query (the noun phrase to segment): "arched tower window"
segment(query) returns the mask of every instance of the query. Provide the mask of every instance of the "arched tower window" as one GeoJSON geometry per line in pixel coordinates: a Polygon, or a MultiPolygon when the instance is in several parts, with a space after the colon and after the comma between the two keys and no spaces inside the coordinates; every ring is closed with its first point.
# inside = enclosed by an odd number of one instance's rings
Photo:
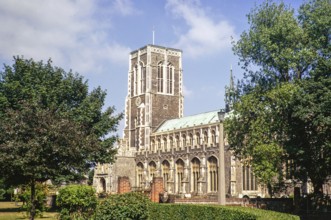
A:
{"type": "Polygon", "coordinates": [[[140,80],[141,78],[140,85],[140,91],[141,89],[140,93],[145,93],[146,89],[146,67],[143,62],[140,62],[140,71],[141,75],[140,80]]]}
{"type": "Polygon", "coordinates": [[[157,80],[157,90],[159,93],[163,93],[164,91],[164,87],[163,83],[164,77],[163,68],[163,64],[161,61],[158,65],[157,80]]]}
{"type": "Polygon", "coordinates": [[[198,190],[198,182],[200,175],[200,160],[197,158],[193,158],[192,162],[191,160],[192,174],[192,188],[193,192],[197,192],[198,190]]]}
{"type": "Polygon", "coordinates": [[[163,181],[164,189],[168,190],[167,189],[167,184],[169,179],[170,171],[170,163],[166,160],[162,162],[162,171],[163,181]]]}
{"type": "Polygon", "coordinates": [[[180,159],[178,159],[176,163],[176,189],[178,193],[181,193],[182,191],[182,183],[184,176],[184,161],[180,159]]]}
{"type": "Polygon", "coordinates": [[[138,95],[138,79],[139,81],[138,76],[138,65],[136,65],[134,66],[133,75],[133,87],[134,85],[133,91],[133,95],[138,95]]]}
{"type": "Polygon", "coordinates": [[[167,68],[167,92],[168,94],[172,94],[173,92],[173,83],[174,69],[173,65],[170,63],[168,63],[167,68]]]}
{"type": "Polygon", "coordinates": [[[211,192],[216,192],[218,189],[218,165],[217,160],[216,158],[212,156],[213,157],[208,158],[208,172],[209,176],[208,180],[209,190],[211,192]]]}

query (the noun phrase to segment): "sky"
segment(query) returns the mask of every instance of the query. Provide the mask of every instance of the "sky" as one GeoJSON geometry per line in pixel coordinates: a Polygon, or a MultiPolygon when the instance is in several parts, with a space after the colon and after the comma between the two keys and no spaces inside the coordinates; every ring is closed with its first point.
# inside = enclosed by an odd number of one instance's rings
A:
{"type": "MultiPolygon", "coordinates": [[[[0,71],[4,70],[2,64],[13,65],[13,56],[22,56],[27,59],[42,60],[46,61],[51,58],[54,65],[83,75],[88,82],[90,90],[99,86],[107,92],[105,106],[115,106],[117,112],[124,112],[125,98],[127,94],[127,84],[130,52],[153,42],[153,32],[154,30],[154,45],[182,49],[183,69],[184,115],[191,115],[216,110],[224,107],[224,97],[225,87],[229,82],[231,65],[235,80],[241,79],[244,73],[238,64],[238,58],[233,54],[231,42],[239,39],[241,33],[249,28],[246,15],[257,5],[261,4],[263,0],[130,0],[0,0],[0,71]]],[[[304,1],[296,0],[284,0],[285,4],[297,9],[304,1]]]]}

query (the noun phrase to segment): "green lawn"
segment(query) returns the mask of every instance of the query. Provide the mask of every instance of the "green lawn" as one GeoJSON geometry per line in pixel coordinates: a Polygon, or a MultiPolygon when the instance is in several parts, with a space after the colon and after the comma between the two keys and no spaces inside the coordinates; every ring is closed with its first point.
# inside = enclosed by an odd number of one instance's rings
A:
{"type": "MultiPolygon", "coordinates": [[[[23,203],[18,203],[16,206],[15,202],[0,202],[0,220],[21,220],[28,219],[25,212],[20,212],[20,208],[22,204],[23,203]]],[[[35,218],[41,220],[56,220],[57,214],[58,213],[52,212],[45,212],[43,217],[41,218],[35,218]]]]}

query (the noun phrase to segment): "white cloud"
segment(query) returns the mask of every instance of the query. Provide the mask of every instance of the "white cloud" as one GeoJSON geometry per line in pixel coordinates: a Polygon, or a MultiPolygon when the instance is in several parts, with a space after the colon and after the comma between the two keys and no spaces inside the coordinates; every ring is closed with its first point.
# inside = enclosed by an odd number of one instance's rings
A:
{"type": "Polygon", "coordinates": [[[114,10],[115,11],[125,16],[128,15],[138,14],[140,13],[134,6],[131,0],[116,0],[113,2],[114,10]]]}
{"type": "Polygon", "coordinates": [[[28,1],[14,0],[2,0],[0,11],[0,59],[8,61],[13,55],[24,55],[25,58],[33,58],[36,60],[46,60],[51,57],[55,65],[66,68],[70,68],[82,74],[95,73],[103,68],[103,64],[111,62],[127,64],[127,59],[130,49],[112,41],[106,31],[110,29],[109,20],[101,20],[96,14],[100,12],[102,6],[96,4],[96,1],[84,0],[77,1],[59,0],[32,0],[28,1]]]}
{"type": "Polygon", "coordinates": [[[192,57],[196,57],[200,55],[211,54],[231,47],[231,36],[235,37],[234,27],[229,24],[226,20],[219,20],[215,21],[212,17],[210,12],[207,8],[202,8],[199,1],[189,0],[186,1],[182,0],[168,0],[167,3],[166,8],[170,10],[170,12],[178,18],[184,19],[189,29],[184,33],[179,35],[179,39],[174,47],[183,49],[185,53],[192,57]]]}
{"type": "Polygon", "coordinates": [[[183,93],[184,97],[187,97],[185,98],[190,97],[193,95],[193,91],[188,89],[184,84],[183,87],[183,93]]]}

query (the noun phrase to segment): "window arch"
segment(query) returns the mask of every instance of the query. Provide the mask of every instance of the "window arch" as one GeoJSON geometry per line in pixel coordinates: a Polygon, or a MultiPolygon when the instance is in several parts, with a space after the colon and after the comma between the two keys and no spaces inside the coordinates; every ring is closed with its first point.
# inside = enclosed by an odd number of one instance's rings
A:
{"type": "Polygon", "coordinates": [[[193,192],[197,192],[198,190],[198,181],[200,177],[200,161],[197,157],[193,158],[191,162],[192,176],[192,190],[193,192]]]}
{"type": "Polygon", "coordinates": [[[182,136],[182,148],[186,147],[186,136],[184,133],[182,136]]]}
{"type": "Polygon", "coordinates": [[[168,63],[167,68],[167,92],[168,94],[172,94],[173,92],[173,82],[174,72],[174,68],[172,64],[170,63],[168,63]]]}
{"type": "Polygon", "coordinates": [[[178,150],[180,147],[180,139],[178,135],[176,135],[176,149],[178,150]]]}
{"type": "Polygon", "coordinates": [[[140,161],[137,165],[137,186],[139,187],[143,187],[144,181],[143,175],[144,169],[144,167],[142,163],[140,161]]]}
{"type": "Polygon", "coordinates": [[[164,189],[168,190],[167,189],[167,184],[169,180],[170,172],[170,163],[166,160],[165,159],[162,163],[162,169],[163,183],[164,189]]]}
{"type": "Polygon", "coordinates": [[[204,131],[204,137],[203,135],[204,144],[208,144],[208,131],[204,131]]]}
{"type": "Polygon", "coordinates": [[[145,93],[146,89],[146,67],[143,62],[140,62],[140,71],[141,75],[140,80],[140,93],[145,93]]]}
{"type": "Polygon", "coordinates": [[[138,93],[138,65],[135,65],[133,71],[133,95],[137,95],[138,93]]]}
{"type": "Polygon", "coordinates": [[[156,178],[156,163],[153,161],[152,160],[149,164],[149,174],[151,181],[155,176],[156,178]]]}
{"type": "Polygon", "coordinates": [[[164,77],[163,68],[163,64],[161,61],[158,65],[157,78],[157,90],[159,93],[163,93],[164,91],[164,84],[163,86],[164,81],[163,83],[164,77]]]}
{"type": "Polygon", "coordinates": [[[182,183],[184,176],[184,161],[182,159],[178,159],[176,162],[176,189],[178,193],[181,193],[182,191],[182,183]]]}
{"type": "Polygon", "coordinates": [[[208,187],[210,192],[216,192],[218,189],[218,166],[217,159],[213,156],[208,158],[208,176],[209,174],[208,183],[209,187],[208,187]]]}
{"type": "Polygon", "coordinates": [[[243,165],[242,168],[243,186],[243,190],[257,190],[257,182],[254,174],[252,170],[252,167],[248,165],[243,165]]]}
{"type": "Polygon", "coordinates": [[[158,138],[157,143],[157,150],[160,150],[161,148],[161,140],[162,139],[158,138]]]}
{"type": "Polygon", "coordinates": [[[189,135],[189,145],[192,146],[193,146],[193,136],[191,132],[189,135]]]}
{"type": "Polygon", "coordinates": [[[165,136],[163,139],[163,150],[166,151],[168,150],[168,146],[167,139],[165,136]]]}
{"type": "Polygon", "coordinates": [[[196,145],[199,146],[200,144],[200,134],[201,133],[197,132],[195,138],[196,145]]]}
{"type": "Polygon", "coordinates": [[[216,143],[216,134],[215,130],[212,130],[211,133],[211,137],[212,145],[215,145],[216,143]]]}
{"type": "Polygon", "coordinates": [[[154,152],[156,151],[155,146],[155,142],[154,138],[151,142],[151,149],[150,150],[154,152]]]}
{"type": "Polygon", "coordinates": [[[169,147],[171,150],[174,146],[173,147],[174,143],[172,135],[170,138],[169,136],[169,147]]]}

